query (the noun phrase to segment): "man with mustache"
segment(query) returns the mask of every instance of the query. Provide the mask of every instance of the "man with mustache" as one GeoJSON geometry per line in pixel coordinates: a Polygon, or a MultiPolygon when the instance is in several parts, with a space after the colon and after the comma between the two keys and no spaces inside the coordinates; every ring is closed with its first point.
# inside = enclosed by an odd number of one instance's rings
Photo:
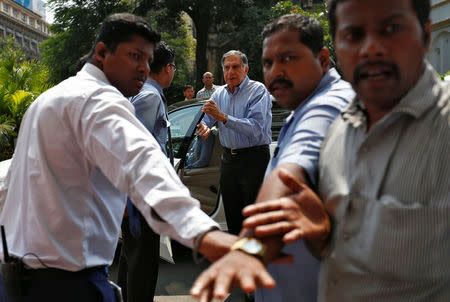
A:
{"type": "MultiPolygon", "coordinates": [[[[266,178],[258,196],[258,201],[282,197],[288,189],[276,176],[281,169],[287,170],[303,183],[313,189],[317,189],[317,170],[320,148],[329,126],[338,114],[351,100],[355,95],[349,83],[343,81],[337,71],[330,67],[330,58],[328,49],[324,46],[323,29],[320,23],[314,18],[296,14],[282,16],[264,27],[262,34],[263,42],[262,65],[266,85],[279,104],[292,111],[281,131],[275,153],[266,170],[266,178]]],[[[292,265],[270,264],[268,269],[278,285],[272,290],[263,289],[255,293],[255,301],[317,301],[317,284],[319,261],[311,255],[301,239],[284,247],[283,252],[294,256],[292,265]],[[294,278],[298,282],[291,282],[294,278]]]]}
{"type": "MultiPolygon", "coordinates": [[[[424,56],[428,50],[431,29],[429,0],[331,0],[328,5],[330,30],[341,69],[358,95],[346,110],[342,112],[331,126],[322,147],[319,163],[318,196],[305,188],[288,175],[281,172],[280,176],[296,194],[288,198],[257,204],[246,209],[246,215],[254,215],[244,222],[245,227],[255,227],[256,235],[283,234],[285,241],[297,237],[307,238],[310,246],[322,260],[319,281],[319,301],[448,301],[450,297],[450,268],[447,264],[450,251],[449,231],[450,196],[450,85],[440,79],[424,56]],[[328,216],[331,222],[331,233],[329,221],[322,216],[328,216]],[[327,230],[320,234],[317,229],[327,230]],[[326,209],[319,207],[322,202],[326,209]]],[[[226,255],[222,263],[216,263],[214,269],[220,269],[222,264],[228,268],[227,278],[211,271],[194,286],[193,292],[213,293],[220,297],[230,284],[234,264],[240,265],[235,257],[226,255]],[[221,281],[214,285],[216,278],[221,281]]],[[[249,290],[257,286],[254,282],[261,271],[254,271],[253,280],[248,274],[244,286],[249,290]]]]}
{"type": "MultiPolygon", "coordinates": [[[[122,222],[122,236],[123,240],[118,275],[118,283],[123,291],[124,302],[141,302],[153,301],[158,276],[160,236],[152,230],[143,217],[128,198],[126,214],[122,222]]],[[[164,97],[163,89],[169,87],[174,77],[175,71],[175,54],[172,48],[162,41],[155,46],[153,60],[150,64],[150,73],[139,94],[129,99],[135,108],[136,116],[153,136],[161,147],[161,151],[166,154],[166,144],[168,136],[169,124],[167,117],[167,103],[164,97]]],[[[168,150],[171,156],[172,150],[168,150]]]]}
{"type": "MultiPolygon", "coordinates": [[[[288,14],[280,17],[265,26],[262,32],[263,42],[262,62],[265,84],[280,105],[292,111],[281,131],[278,140],[278,145],[266,171],[265,180],[258,195],[257,201],[278,198],[288,193],[290,189],[279,180],[278,175],[280,170],[288,171],[304,184],[315,189],[317,185],[318,163],[320,148],[329,126],[342,109],[347,105],[355,95],[349,83],[343,81],[335,69],[330,67],[330,58],[329,51],[324,45],[324,37],[322,25],[314,18],[296,14],[288,14]]],[[[276,287],[270,290],[262,289],[255,293],[255,301],[317,301],[317,291],[319,262],[309,251],[301,239],[285,246],[283,252],[293,255],[293,264],[289,266],[284,264],[269,264],[268,270],[276,281],[276,287]]],[[[252,236],[245,229],[240,237],[252,236]]]]}
{"type": "Polygon", "coordinates": [[[269,93],[262,83],[248,79],[247,73],[249,69],[247,57],[243,52],[232,50],[223,55],[222,64],[226,85],[218,88],[202,108],[202,112],[206,113],[203,120],[198,126],[198,134],[205,140],[211,132],[210,128],[217,122],[218,124],[220,142],[224,148],[222,159],[220,184],[228,229],[230,233],[238,235],[241,230],[243,218],[241,212],[244,207],[254,202],[260,186],[263,180],[266,167],[270,158],[269,147],[271,140],[271,103],[269,93]]]}

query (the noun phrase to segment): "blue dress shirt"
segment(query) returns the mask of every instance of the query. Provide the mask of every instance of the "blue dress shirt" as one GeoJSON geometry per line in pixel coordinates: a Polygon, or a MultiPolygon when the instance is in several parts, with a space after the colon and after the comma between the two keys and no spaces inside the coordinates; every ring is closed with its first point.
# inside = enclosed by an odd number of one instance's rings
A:
{"type": "MultiPolygon", "coordinates": [[[[221,145],[227,148],[247,148],[249,147],[270,144],[271,140],[271,126],[272,120],[270,96],[263,83],[251,80],[246,76],[242,83],[235,89],[234,93],[230,92],[227,85],[218,87],[211,97],[217,104],[221,111],[228,115],[228,119],[226,123],[218,122],[219,134],[221,145]]],[[[217,120],[205,113],[202,123],[211,128],[217,120]]]]}
{"type": "MultiPolygon", "coordinates": [[[[166,107],[162,97],[163,95],[163,90],[160,84],[155,80],[150,77],[149,76],[138,94],[130,99],[135,109],[135,114],[138,119],[155,138],[161,147],[162,151],[167,155],[166,150],[166,144],[168,132],[168,122],[166,112],[166,107]]],[[[129,225],[131,234],[136,238],[140,237],[141,231],[139,212],[133,204],[131,200],[127,196],[127,210],[129,218],[129,225]]]]}
{"type": "MultiPolygon", "coordinates": [[[[266,177],[279,165],[283,163],[295,163],[303,167],[314,187],[317,183],[318,172],[318,162],[321,145],[329,127],[340,111],[349,104],[355,95],[349,83],[343,81],[335,69],[330,69],[322,78],[320,82],[311,95],[296,108],[288,118],[280,133],[278,140],[277,154],[271,160],[266,171],[266,177]]],[[[278,264],[269,264],[268,270],[275,280],[277,284],[275,288],[271,290],[266,289],[258,290],[255,295],[255,301],[260,302],[294,301],[311,302],[317,300],[319,261],[309,252],[302,239],[287,245],[283,248],[284,253],[294,255],[294,263],[290,265],[278,264]]]]}
{"type": "Polygon", "coordinates": [[[134,107],[136,116],[144,125],[156,139],[160,145],[164,153],[166,153],[166,143],[168,135],[168,121],[166,115],[166,106],[163,100],[163,90],[160,84],[155,80],[149,77],[144,84],[139,94],[131,98],[130,100],[134,107]]]}

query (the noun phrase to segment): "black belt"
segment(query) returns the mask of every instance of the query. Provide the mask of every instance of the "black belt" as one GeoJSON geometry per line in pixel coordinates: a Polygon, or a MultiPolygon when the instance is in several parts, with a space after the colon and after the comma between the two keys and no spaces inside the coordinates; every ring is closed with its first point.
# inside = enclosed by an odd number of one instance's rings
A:
{"type": "Polygon", "coordinates": [[[25,275],[31,279],[46,280],[58,280],[77,277],[77,276],[81,276],[95,272],[99,271],[107,275],[107,270],[105,266],[96,266],[77,271],[70,271],[54,268],[32,269],[25,269],[25,275]]]}
{"type": "Polygon", "coordinates": [[[269,145],[258,145],[260,146],[256,146],[245,148],[228,148],[224,147],[224,153],[230,154],[234,156],[237,155],[250,152],[252,151],[263,150],[269,150],[269,145]]]}

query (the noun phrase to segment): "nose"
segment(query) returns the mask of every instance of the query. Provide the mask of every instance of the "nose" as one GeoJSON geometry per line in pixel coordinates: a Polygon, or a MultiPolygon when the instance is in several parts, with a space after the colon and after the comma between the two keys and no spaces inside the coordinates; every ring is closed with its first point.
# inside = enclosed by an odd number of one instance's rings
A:
{"type": "Polygon", "coordinates": [[[147,77],[150,71],[150,67],[147,60],[143,60],[139,65],[138,68],[139,72],[144,72],[147,77]]]}
{"type": "Polygon", "coordinates": [[[269,69],[268,69],[264,72],[267,77],[271,79],[282,78],[286,77],[285,76],[285,64],[281,62],[278,62],[278,60],[274,60],[271,65],[269,69]]]}
{"type": "Polygon", "coordinates": [[[370,59],[378,59],[384,57],[386,54],[386,49],[384,45],[383,44],[382,38],[374,34],[367,34],[364,39],[360,50],[360,55],[365,58],[370,59]]]}

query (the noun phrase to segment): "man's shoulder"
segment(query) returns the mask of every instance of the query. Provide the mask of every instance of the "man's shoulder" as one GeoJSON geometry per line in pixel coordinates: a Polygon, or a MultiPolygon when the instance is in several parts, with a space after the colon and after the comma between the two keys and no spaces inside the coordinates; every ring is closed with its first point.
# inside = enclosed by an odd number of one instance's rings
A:
{"type": "Polygon", "coordinates": [[[311,97],[311,101],[309,103],[310,106],[333,106],[338,108],[341,110],[349,104],[354,98],[356,94],[349,83],[341,79],[336,79],[336,80],[327,84],[324,88],[319,91],[315,92],[311,97]]]}
{"type": "Polygon", "coordinates": [[[148,98],[156,98],[161,101],[162,101],[162,98],[157,88],[153,85],[149,83],[145,83],[144,85],[138,94],[131,98],[130,101],[133,103],[137,101],[142,100],[148,98]]]}

